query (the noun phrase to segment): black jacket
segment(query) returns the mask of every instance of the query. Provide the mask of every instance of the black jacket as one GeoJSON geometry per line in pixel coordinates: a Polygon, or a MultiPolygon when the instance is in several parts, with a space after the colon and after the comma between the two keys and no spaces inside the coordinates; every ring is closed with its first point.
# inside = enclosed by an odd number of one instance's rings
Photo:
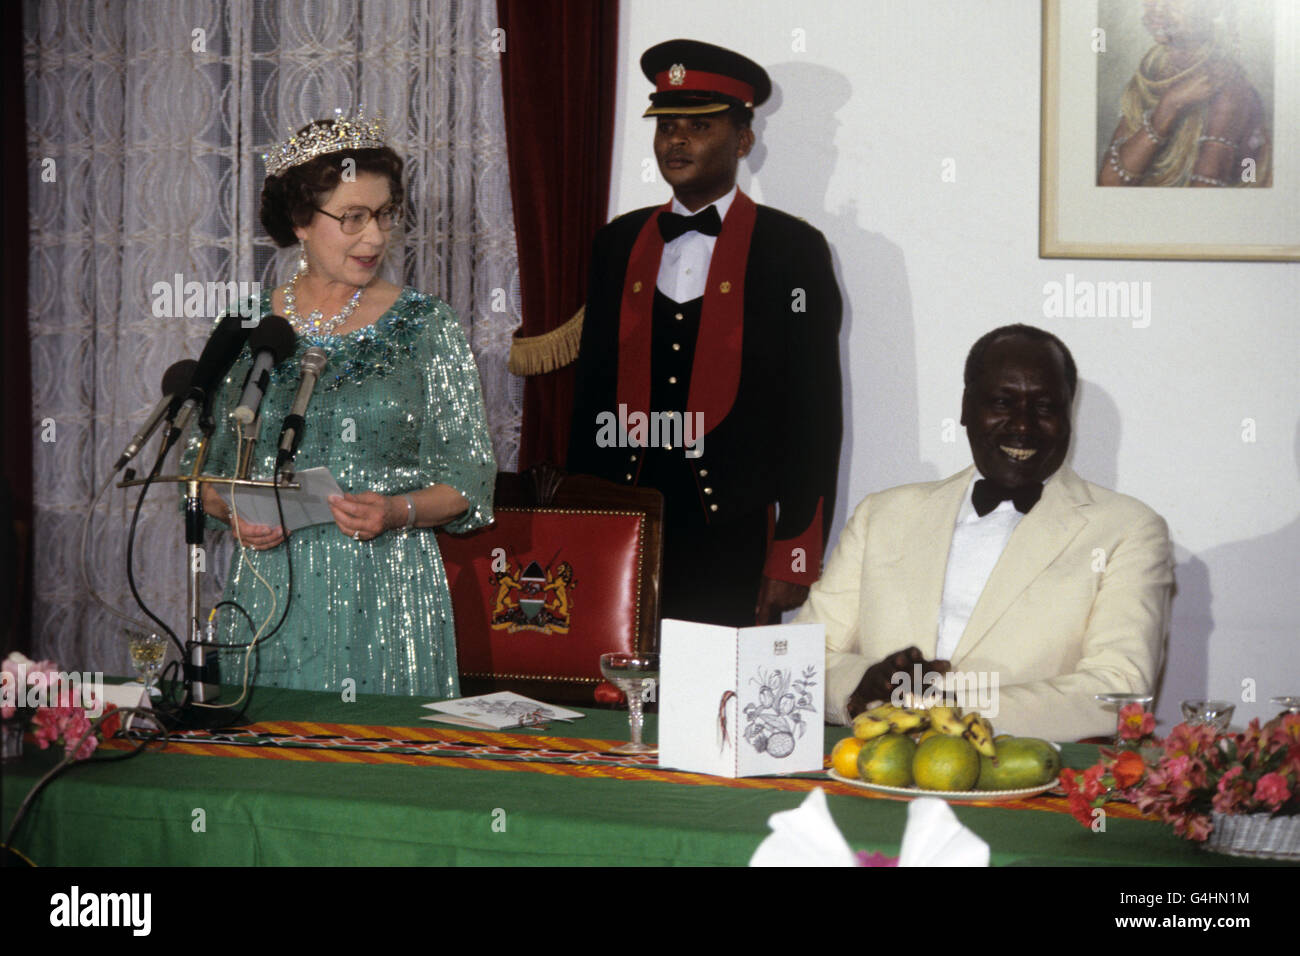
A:
{"type": "MultiPolygon", "coordinates": [[[[675,507],[701,507],[710,523],[721,523],[775,503],[780,509],[767,574],[807,585],[817,578],[834,500],[842,426],[838,337],[842,303],[824,236],[805,222],[769,207],[757,206],[746,262],[739,380],[730,410],[719,422],[707,422],[702,456],[690,460],[696,478],[697,502],[675,503],[675,507]],[[787,547],[793,542],[807,549],[806,573],[791,573],[787,547]]],[[[629,259],[640,232],[660,206],[630,212],[606,225],[594,238],[585,317],[577,366],[568,470],[596,475],[624,484],[637,484],[643,455],[633,460],[634,449],[597,447],[597,418],[600,412],[617,412],[620,309],[629,259]]],[[[696,353],[693,376],[712,376],[720,364],[737,357],[696,353]]],[[[723,236],[736,219],[734,203],[723,225],[723,236]]],[[[663,249],[653,223],[654,241],[663,249]]]]}

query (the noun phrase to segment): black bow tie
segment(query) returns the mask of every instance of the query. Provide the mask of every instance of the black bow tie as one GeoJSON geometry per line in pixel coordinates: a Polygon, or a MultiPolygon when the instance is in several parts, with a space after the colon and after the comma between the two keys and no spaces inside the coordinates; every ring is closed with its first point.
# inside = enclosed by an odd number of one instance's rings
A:
{"type": "Polygon", "coordinates": [[[704,235],[717,236],[720,232],[722,222],[715,205],[711,205],[702,211],[690,216],[669,212],[662,213],[658,218],[658,227],[664,241],[669,242],[690,231],[696,231],[704,235]]]}
{"type": "Polygon", "coordinates": [[[982,517],[993,511],[1002,501],[1011,500],[1016,510],[1023,514],[1028,512],[1040,499],[1042,492],[1042,484],[1033,484],[1013,491],[1005,488],[987,479],[982,478],[976,481],[972,491],[972,502],[978,516],[982,517]]]}

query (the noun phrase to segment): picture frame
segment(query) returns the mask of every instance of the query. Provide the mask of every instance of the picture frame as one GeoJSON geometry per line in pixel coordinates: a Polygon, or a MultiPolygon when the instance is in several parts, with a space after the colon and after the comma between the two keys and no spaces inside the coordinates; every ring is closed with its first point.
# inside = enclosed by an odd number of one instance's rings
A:
{"type": "Polygon", "coordinates": [[[1044,258],[1300,261],[1300,81],[1300,6],[1285,0],[1229,0],[1211,20],[1202,0],[1146,7],[1143,0],[1042,0],[1042,54],[1039,255],[1044,258]],[[1161,138],[1150,121],[1156,110],[1189,100],[1161,138]],[[1220,137],[1227,115],[1243,133],[1220,137]],[[1204,174],[1224,154],[1222,179],[1204,174]]]}

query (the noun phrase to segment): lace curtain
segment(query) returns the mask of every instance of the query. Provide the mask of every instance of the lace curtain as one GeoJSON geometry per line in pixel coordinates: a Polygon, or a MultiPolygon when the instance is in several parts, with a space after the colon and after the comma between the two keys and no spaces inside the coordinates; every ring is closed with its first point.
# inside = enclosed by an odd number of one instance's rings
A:
{"type": "MultiPolygon", "coordinates": [[[[26,0],[24,53],[29,131],[31,228],[29,297],[34,411],[35,528],[34,625],[36,652],[71,669],[129,673],[120,622],[93,602],[82,585],[80,559],[83,520],[111,464],[157,401],[162,370],[178,358],[198,356],[214,316],[169,316],[156,284],[258,281],[268,289],[287,281],[292,260],[262,235],[257,217],[264,150],[291,127],[361,105],[387,116],[391,145],[406,159],[407,219],[390,246],[385,278],[439,295],[455,308],[478,361],[499,468],[513,469],[517,454],[522,389],[505,368],[511,334],[519,323],[516,257],[504,133],[494,0],[190,0],[182,4],[157,0],[26,0]]],[[[183,543],[174,487],[154,489],[142,509],[135,547],[136,581],[155,612],[178,631],[184,619],[183,543]]],[[[127,533],[137,493],[113,489],[104,497],[91,525],[88,567],[92,584],[109,603],[139,618],[124,575],[127,533]]],[[[231,544],[209,537],[205,608],[221,586],[231,544]]],[[[147,473],[157,440],[132,464],[147,473]]]]}

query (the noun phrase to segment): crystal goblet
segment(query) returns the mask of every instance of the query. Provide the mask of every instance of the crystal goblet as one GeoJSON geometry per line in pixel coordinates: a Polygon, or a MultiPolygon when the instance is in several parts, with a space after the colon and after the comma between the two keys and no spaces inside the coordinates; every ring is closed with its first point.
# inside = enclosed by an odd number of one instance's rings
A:
{"type": "Polygon", "coordinates": [[[166,650],[166,640],[162,635],[131,630],[127,630],[126,634],[132,664],[150,697],[159,697],[162,693],[155,685],[162,668],[166,650]]]}
{"type": "Polygon", "coordinates": [[[1181,702],[1180,707],[1185,722],[1192,726],[1203,725],[1212,726],[1218,734],[1225,733],[1232,718],[1235,707],[1231,702],[1219,700],[1188,699],[1181,702]]]}
{"type": "Polygon", "coordinates": [[[601,671],[604,677],[620,689],[627,696],[631,741],[612,748],[612,752],[627,754],[654,754],[658,752],[658,747],[642,742],[643,706],[645,696],[657,683],[659,672],[659,657],[657,653],[636,653],[610,652],[601,655],[601,671]]]}

